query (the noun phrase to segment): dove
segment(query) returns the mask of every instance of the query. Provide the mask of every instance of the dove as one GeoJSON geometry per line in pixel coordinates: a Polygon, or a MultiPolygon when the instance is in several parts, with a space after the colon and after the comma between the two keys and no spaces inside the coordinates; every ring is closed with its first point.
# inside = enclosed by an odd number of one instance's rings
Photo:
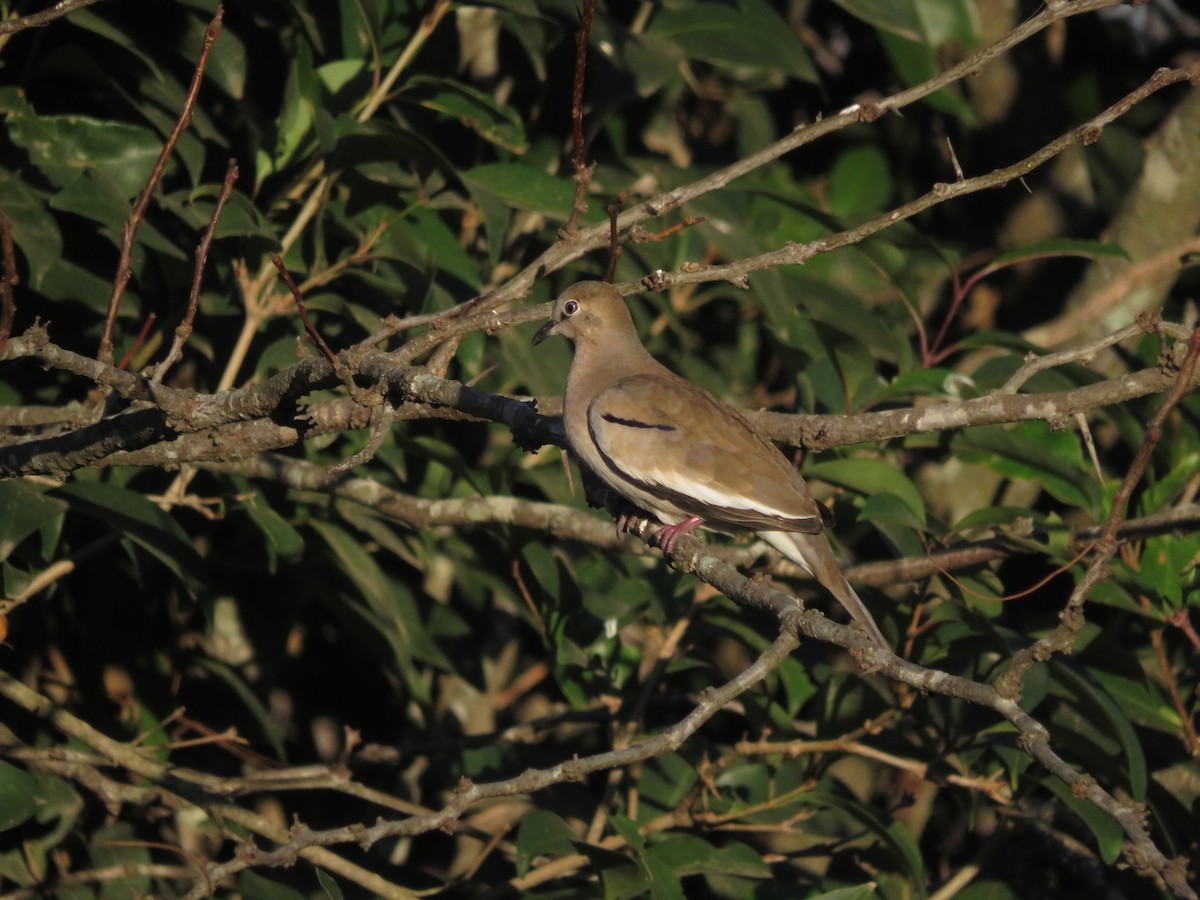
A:
{"type": "MultiPolygon", "coordinates": [[[[557,334],[574,343],[574,354],[564,393],[564,427],[571,448],[584,467],[615,493],[662,524],[655,540],[668,555],[679,537],[701,527],[724,532],[747,529],[812,576],[844,606],[854,620],[879,646],[890,647],[875,621],[838,566],[825,531],[828,511],[815,500],[799,472],[775,445],[760,435],[741,412],[666,368],[644,348],[626,303],[613,284],[585,280],[567,288],[555,302],[549,319],[532,338],[534,346],[557,334]]],[[[617,526],[624,529],[635,516],[620,515],[617,526]]]]}

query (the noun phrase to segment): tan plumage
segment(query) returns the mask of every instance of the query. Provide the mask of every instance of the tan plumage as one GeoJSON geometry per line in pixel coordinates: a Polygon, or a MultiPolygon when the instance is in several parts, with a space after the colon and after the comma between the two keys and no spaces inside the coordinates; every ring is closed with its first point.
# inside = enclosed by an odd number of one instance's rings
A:
{"type": "Polygon", "coordinates": [[[550,318],[532,339],[535,345],[551,335],[562,335],[574,341],[575,353],[564,396],[564,425],[570,443],[579,460],[610,488],[665,524],[658,541],[668,552],[677,536],[702,525],[719,530],[749,529],[824,585],[873,639],[886,648],[887,643],[864,604],[841,573],[824,532],[823,509],[812,496],[801,476],[777,448],[758,434],[740,412],[662,366],[642,346],[626,304],[611,284],[583,281],[567,289],[556,301],[550,318]]]}

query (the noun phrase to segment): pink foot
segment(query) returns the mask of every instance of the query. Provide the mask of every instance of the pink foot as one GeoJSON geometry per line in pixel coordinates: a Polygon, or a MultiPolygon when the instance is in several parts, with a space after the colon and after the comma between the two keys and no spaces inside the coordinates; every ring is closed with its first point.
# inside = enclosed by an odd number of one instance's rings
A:
{"type": "Polygon", "coordinates": [[[698,516],[690,516],[678,524],[662,527],[657,534],[657,544],[664,553],[670,556],[677,538],[684,534],[692,534],[704,521],[698,516]]]}

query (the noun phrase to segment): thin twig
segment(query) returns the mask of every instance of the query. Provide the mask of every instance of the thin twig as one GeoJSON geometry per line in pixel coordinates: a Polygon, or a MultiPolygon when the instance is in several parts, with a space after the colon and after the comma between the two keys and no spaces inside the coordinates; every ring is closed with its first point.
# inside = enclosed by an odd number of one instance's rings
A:
{"type": "Polygon", "coordinates": [[[97,357],[102,362],[112,362],[113,329],[123,295],[132,274],[131,261],[133,244],[139,227],[144,218],[152,196],[160,180],[166,164],[184,130],[190,123],[194,106],[212,48],[222,29],[223,6],[219,5],[206,30],[202,49],[194,71],[192,81],[181,113],[152,170],[149,178],[122,231],[122,245],[113,289],[109,302],[97,357]]]}
{"type": "Polygon", "coordinates": [[[604,281],[611,283],[615,275],[616,268],[623,252],[623,248],[618,225],[618,217],[626,198],[625,192],[620,192],[608,205],[607,210],[609,217],[610,230],[609,239],[609,259],[605,275],[604,281]]]}
{"type": "MultiPolygon", "coordinates": [[[[969,56],[932,79],[872,103],[856,104],[834,115],[827,115],[810,124],[800,126],[791,134],[705,177],[657,195],[624,211],[618,219],[618,227],[623,231],[644,220],[660,216],[706,194],[722,189],[733,181],[825,136],[861,123],[871,122],[888,112],[897,112],[952,84],[973,74],[1014,47],[1064,19],[1121,4],[1125,0],[1075,0],[1048,4],[1037,14],[1027,19],[994,44],[969,56]]],[[[609,222],[604,222],[581,229],[572,239],[558,241],[500,287],[439,314],[442,320],[456,319],[472,313],[485,304],[495,309],[523,297],[538,278],[560,269],[591,251],[607,244],[610,231],[609,222]]]]}
{"type": "Polygon", "coordinates": [[[1035,375],[1048,369],[1074,362],[1089,362],[1101,351],[1131,338],[1144,334],[1159,331],[1162,321],[1160,315],[1145,313],[1134,322],[1110,334],[1058,352],[1039,355],[1032,353],[1027,354],[1022,365],[997,392],[1001,394],[1014,394],[1035,375]]]}
{"type": "Polygon", "coordinates": [[[368,442],[361,451],[327,468],[330,475],[339,475],[372,460],[388,435],[396,417],[396,408],[389,403],[385,402],[372,408],[371,430],[368,442]]]}
{"type": "MultiPolygon", "coordinates": [[[[1047,144],[1018,162],[983,175],[952,183],[937,183],[927,193],[855,228],[804,243],[792,243],[780,249],[741,259],[732,263],[710,266],[686,266],[675,272],[657,271],[634,284],[619,286],[624,294],[639,290],[662,291],[681,284],[726,281],[744,287],[754,272],[785,265],[802,265],[818,255],[860,243],[880,232],[948,200],[1003,186],[1021,178],[1073,146],[1091,143],[1098,139],[1103,129],[1149,96],[1173,84],[1200,81],[1200,61],[1172,69],[1159,69],[1145,82],[1096,116],[1047,144]]],[[[654,206],[654,214],[661,214],[681,204],[673,199],[663,207],[654,206]]],[[[1084,5],[1082,1],[1077,3],[1063,4],[1063,8],[1074,9],[1084,5]]]]}
{"type": "Polygon", "coordinates": [[[21,17],[0,21],[0,37],[8,35],[30,28],[43,27],[64,16],[74,11],[94,4],[99,0],[60,0],[52,8],[21,17]]]}
{"type": "Polygon", "coordinates": [[[1112,501],[1109,515],[1095,543],[1095,554],[1082,578],[1077,583],[1060,615],[1060,623],[1049,633],[1014,655],[1010,668],[997,679],[996,686],[1001,694],[1012,699],[1019,697],[1025,674],[1034,663],[1047,660],[1056,652],[1069,652],[1077,634],[1084,624],[1083,608],[1095,586],[1107,576],[1108,563],[1118,548],[1117,536],[1133,492],[1143,475],[1152,453],[1158,444],[1167,418],[1192,387],[1200,352],[1200,328],[1193,333],[1173,385],[1147,426],[1145,437],[1112,501]]]}
{"type": "MultiPolygon", "coordinates": [[[[1163,637],[1164,628],[1155,628],[1150,633],[1151,643],[1155,651],[1166,687],[1173,706],[1180,720],[1182,732],[1181,739],[1187,753],[1194,758],[1200,757],[1200,737],[1197,733],[1193,719],[1193,714],[1183,702],[1177,679],[1170,663],[1163,637]]],[[[1149,615],[1152,610],[1149,598],[1142,594],[1139,598],[1140,605],[1149,615]]]]}
{"type": "Polygon", "coordinates": [[[270,258],[291,293],[303,324],[306,336],[311,344],[317,349],[341,377],[345,366],[324,340],[309,318],[303,296],[286,267],[285,263],[278,254],[272,253],[270,258]]]}
{"type": "Polygon", "coordinates": [[[117,365],[117,369],[127,369],[134,356],[141,348],[145,343],[157,319],[157,314],[151,311],[146,318],[135,340],[117,365]]]}
{"type": "MultiPolygon", "coordinates": [[[[305,849],[351,842],[367,847],[388,837],[420,834],[451,826],[470,807],[483,800],[537,791],[554,784],[581,779],[592,773],[629,765],[675,750],[701,726],[734,698],[760,682],[777,667],[800,643],[790,629],[785,629],[775,641],[753,664],[722,686],[708,689],[696,707],[683,719],[665,731],[627,748],[574,759],[543,769],[528,769],[519,776],[499,782],[476,784],[464,777],[452,801],[434,814],[399,820],[380,820],[368,827],[357,825],[316,831],[299,824],[293,825],[289,840],[276,850],[244,852],[224,863],[208,866],[184,900],[195,900],[206,895],[206,886],[252,866],[276,866],[286,864],[305,849]]],[[[6,677],[0,672],[0,687],[6,677]]]]}
{"type": "Polygon", "coordinates": [[[576,38],[576,53],[571,113],[573,142],[572,159],[574,170],[575,193],[570,214],[563,231],[566,236],[570,237],[576,234],[579,221],[587,211],[586,194],[591,181],[594,166],[589,167],[586,161],[583,125],[583,101],[589,38],[596,7],[596,0],[583,0],[580,23],[576,38]]]}
{"type": "Polygon", "coordinates": [[[167,372],[182,356],[182,348],[191,334],[200,299],[202,280],[208,254],[221,213],[232,192],[239,175],[239,171],[236,160],[231,158],[228,163],[225,177],[206,231],[195,252],[196,261],[188,305],[183,319],[176,329],[174,341],[165,359],[158,366],[152,378],[154,382],[162,382],[167,372]]]}
{"type": "Polygon", "coordinates": [[[16,308],[13,287],[19,283],[12,233],[12,226],[7,217],[0,213],[0,264],[3,268],[0,272],[0,351],[4,348],[10,336],[16,312],[16,308]]]}

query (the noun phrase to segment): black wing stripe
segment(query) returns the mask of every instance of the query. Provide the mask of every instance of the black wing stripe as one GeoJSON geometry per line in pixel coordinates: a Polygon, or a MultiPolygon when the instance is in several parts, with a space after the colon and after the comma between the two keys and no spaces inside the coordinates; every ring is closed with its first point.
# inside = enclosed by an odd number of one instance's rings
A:
{"type": "Polygon", "coordinates": [[[608,422],[626,427],[646,429],[654,429],[666,432],[676,431],[677,427],[665,424],[657,424],[642,422],[637,420],[620,418],[612,414],[602,414],[602,418],[608,422]]]}

